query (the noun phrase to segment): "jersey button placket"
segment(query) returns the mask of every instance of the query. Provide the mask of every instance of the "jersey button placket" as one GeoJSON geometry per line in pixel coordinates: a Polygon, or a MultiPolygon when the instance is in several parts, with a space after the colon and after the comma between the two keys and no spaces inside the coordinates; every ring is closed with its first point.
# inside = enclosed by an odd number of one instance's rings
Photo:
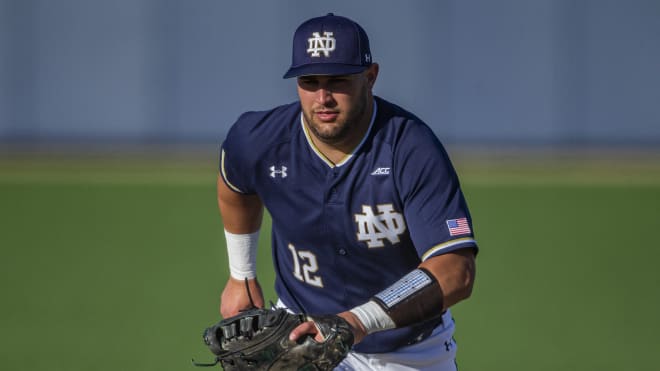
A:
{"type": "Polygon", "coordinates": [[[338,175],[338,170],[334,167],[326,179],[327,183],[326,184],[327,190],[326,203],[334,203],[338,202],[338,197],[337,186],[335,182],[338,175]]]}

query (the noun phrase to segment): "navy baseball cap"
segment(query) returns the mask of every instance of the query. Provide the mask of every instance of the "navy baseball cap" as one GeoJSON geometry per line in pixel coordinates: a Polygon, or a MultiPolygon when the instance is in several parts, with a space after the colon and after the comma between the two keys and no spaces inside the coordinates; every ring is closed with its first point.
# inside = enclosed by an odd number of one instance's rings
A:
{"type": "Polygon", "coordinates": [[[367,34],[362,27],[350,19],[329,13],[325,16],[310,19],[299,26],[295,32],[293,41],[292,64],[283,77],[288,78],[309,75],[343,75],[360,73],[373,63],[367,34]]]}

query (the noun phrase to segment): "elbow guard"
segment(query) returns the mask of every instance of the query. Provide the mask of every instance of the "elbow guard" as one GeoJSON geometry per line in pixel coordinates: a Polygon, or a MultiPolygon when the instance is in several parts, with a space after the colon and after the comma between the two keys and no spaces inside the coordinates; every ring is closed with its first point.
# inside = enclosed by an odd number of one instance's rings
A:
{"type": "Polygon", "coordinates": [[[424,268],[419,268],[412,271],[391,286],[374,296],[373,301],[380,305],[396,325],[396,327],[403,327],[427,320],[441,315],[443,311],[443,292],[436,278],[424,268]]]}
{"type": "Polygon", "coordinates": [[[433,275],[424,268],[419,268],[412,271],[389,287],[376,295],[368,302],[351,310],[363,324],[368,333],[412,325],[442,315],[444,302],[442,289],[433,275]]]}

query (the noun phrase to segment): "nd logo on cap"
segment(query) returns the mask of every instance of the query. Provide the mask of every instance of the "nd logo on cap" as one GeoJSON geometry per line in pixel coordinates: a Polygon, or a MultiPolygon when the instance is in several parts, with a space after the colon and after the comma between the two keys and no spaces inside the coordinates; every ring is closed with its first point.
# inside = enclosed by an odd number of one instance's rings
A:
{"type": "Polygon", "coordinates": [[[307,50],[311,57],[319,57],[320,53],[318,52],[323,52],[325,57],[329,57],[330,53],[335,50],[336,40],[333,36],[333,32],[324,32],[322,37],[319,32],[313,32],[312,37],[308,39],[309,46],[307,50]]]}

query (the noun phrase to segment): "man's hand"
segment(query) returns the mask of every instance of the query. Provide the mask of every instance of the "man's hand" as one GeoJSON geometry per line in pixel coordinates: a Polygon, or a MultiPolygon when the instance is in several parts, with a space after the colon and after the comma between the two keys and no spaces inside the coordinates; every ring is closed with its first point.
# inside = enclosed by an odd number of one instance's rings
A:
{"type": "MultiPolygon", "coordinates": [[[[306,335],[313,335],[316,342],[322,342],[326,340],[324,338],[313,321],[308,321],[301,324],[292,330],[289,337],[291,341],[296,341],[300,338],[306,335]]],[[[349,311],[338,314],[338,316],[344,319],[351,326],[351,330],[354,336],[354,344],[359,343],[366,335],[366,331],[357,317],[349,311]]]]}
{"type": "Polygon", "coordinates": [[[223,318],[229,318],[237,315],[239,311],[255,307],[260,308],[264,308],[264,300],[262,290],[257,279],[247,280],[247,286],[245,281],[235,279],[230,276],[222,293],[221,298],[220,312],[223,318]]]}

